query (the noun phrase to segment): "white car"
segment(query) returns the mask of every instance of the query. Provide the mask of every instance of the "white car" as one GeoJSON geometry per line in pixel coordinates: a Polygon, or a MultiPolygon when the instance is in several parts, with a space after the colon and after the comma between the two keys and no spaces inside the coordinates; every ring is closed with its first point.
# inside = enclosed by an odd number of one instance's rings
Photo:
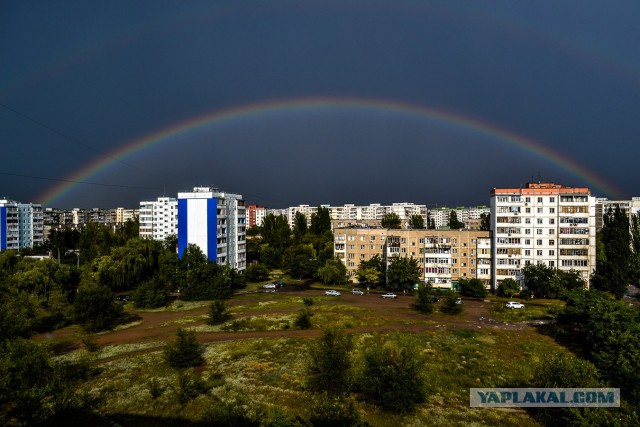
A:
{"type": "Polygon", "coordinates": [[[364,292],[362,290],[358,289],[353,289],[352,292],[353,295],[364,295],[364,292]]]}
{"type": "Polygon", "coordinates": [[[276,284],[272,283],[268,283],[262,286],[264,287],[262,288],[267,289],[276,289],[276,284]]]}
{"type": "Polygon", "coordinates": [[[383,294],[381,297],[385,299],[387,298],[396,299],[397,297],[397,295],[393,293],[385,293],[387,294],[383,294]]]}
{"type": "Polygon", "coordinates": [[[341,295],[340,292],[339,292],[335,290],[327,290],[326,292],[325,290],[325,295],[330,296],[339,296],[341,295]]]}
{"type": "Polygon", "coordinates": [[[512,309],[521,309],[525,307],[523,303],[512,301],[510,301],[505,304],[506,309],[507,308],[512,309]]]}

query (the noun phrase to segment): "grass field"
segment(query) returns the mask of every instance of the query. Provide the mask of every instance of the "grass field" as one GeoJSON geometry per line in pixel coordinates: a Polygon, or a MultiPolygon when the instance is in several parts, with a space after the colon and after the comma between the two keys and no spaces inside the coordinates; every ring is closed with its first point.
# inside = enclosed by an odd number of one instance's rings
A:
{"type": "MultiPolygon", "coordinates": [[[[427,400],[412,413],[403,415],[388,413],[371,404],[355,391],[353,397],[363,420],[374,426],[408,425],[465,426],[537,426],[537,422],[524,411],[469,408],[469,387],[519,387],[531,377],[536,365],[551,352],[566,351],[550,338],[529,327],[514,329],[487,326],[476,320],[480,314],[511,321],[525,311],[502,312],[503,301],[485,306],[478,302],[466,302],[466,314],[452,318],[442,314],[420,315],[410,308],[411,298],[405,297],[390,302],[373,295],[332,298],[324,296],[322,290],[292,293],[266,293],[236,296],[229,301],[232,319],[218,326],[205,325],[207,303],[175,303],[163,310],[138,312],[127,306],[128,311],[141,317],[133,326],[95,336],[100,344],[94,353],[81,348],[59,354],[59,360],[83,360],[95,369],[96,375],[80,385],[79,391],[86,393],[98,403],[96,409],[106,424],[116,422],[125,425],[144,425],[152,417],[162,417],[171,425],[202,420],[213,407],[234,408],[261,420],[264,425],[288,425],[296,417],[305,418],[310,410],[310,394],[305,388],[305,365],[309,344],[323,327],[340,326],[353,335],[356,343],[353,359],[357,367],[361,364],[363,350],[373,343],[374,335],[411,334],[419,341],[422,374],[426,380],[427,400]],[[162,347],[178,326],[194,330],[205,348],[205,363],[196,369],[179,373],[164,362],[162,347]],[[294,330],[293,319],[304,307],[302,297],[313,297],[311,331],[294,330]],[[124,342],[128,338],[140,336],[139,342],[124,342]]],[[[559,303],[527,303],[525,320],[539,315],[546,316],[559,303]]],[[[76,328],[74,334],[65,338],[70,341],[79,338],[76,328]]]]}

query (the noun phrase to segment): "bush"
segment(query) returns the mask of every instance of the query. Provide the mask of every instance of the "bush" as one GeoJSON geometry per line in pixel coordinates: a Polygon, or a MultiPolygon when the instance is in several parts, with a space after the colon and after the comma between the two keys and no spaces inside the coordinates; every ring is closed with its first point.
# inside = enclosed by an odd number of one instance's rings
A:
{"type": "Polygon", "coordinates": [[[314,302],[313,298],[308,297],[304,297],[306,298],[303,298],[303,302],[305,306],[309,307],[313,305],[314,303],[314,302]]]}
{"type": "Polygon", "coordinates": [[[269,279],[269,270],[267,266],[263,264],[256,263],[248,266],[245,271],[244,275],[248,281],[253,282],[257,282],[264,281],[269,279]]]}
{"type": "Polygon", "coordinates": [[[112,328],[115,323],[122,314],[123,310],[121,305],[116,303],[114,293],[106,287],[93,285],[79,290],[74,303],[74,316],[76,321],[80,323],[85,331],[90,332],[94,332],[112,328]]]}
{"type": "Polygon", "coordinates": [[[457,304],[456,301],[458,299],[457,294],[453,293],[454,292],[450,292],[445,295],[444,300],[440,309],[443,313],[451,315],[457,315],[462,313],[463,309],[463,304],[457,304]]]}
{"type": "Polygon", "coordinates": [[[202,420],[209,425],[215,426],[236,427],[245,427],[260,426],[260,420],[263,414],[257,414],[252,411],[248,411],[244,402],[239,400],[225,401],[215,398],[210,408],[205,413],[202,420]]]}
{"type": "Polygon", "coordinates": [[[352,375],[353,371],[352,357],[351,353],[354,347],[352,338],[350,334],[346,334],[342,329],[330,328],[323,331],[322,335],[309,347],[309,356],[307,362],[307,385],[310,390],[332,394],[341,394],[349,391],[353,379],[352,375]]]}
{"type": "Polygon", "coordinates": [[[305,309],[298,314],[298,315],[294,323],[297,328],[302,329],[307,329],[311,328],[311,318],[312,314],[309,310],[305,309]]]}
{"type": "Polygon", "coordinates": [[[511,278],[507,278],[502,281],[499,285],[497,291],[498,295],[506,297],[511,298],[515,295],[520,292],[520,284],[515,280],[511,278]]]}
{"type": "Polygon", "coordinates": [[[165,345],[164,352],[165,359],[170,366],[176,369],[182,369],[196,366],[202,363],[203,359],[202,358],[203,349],[196,339],[194,332],[178,328],[176,335],[176,340],[165,345]]]}
{"type": "Polygon", "coordinates": [[[419,312],[427,314],[432,313],[434,308],[433,303],[431,299],[433,296],[432,287],[430,283],[418,286],[416,294],[416,298],[413,307],[419,312]]]}
{"type": "Polygon", "coordinates": [[[362,425],[361,418],[356,406],[353,398],[347,398],[327,395],[327,393],[323,393],[314,397],[311,402],[311,408],[308,419],[312,426],[358,426],[362,425]]]}
{"type": "Polygon", "coordinates": [[[461,295],[473,298],[485,298],[487,294],[487,291],[482,281],[476,278],[473,278],[468,280],[464,279],[459,280],[460,291],[461,295]]]}
{"type": "Polygon", "coordinates": [[[191,370],[182,370],[179,371],[176,385],[171,387],[178,401],[181,405],[185,405],[189,401],[208,391],[208,387],[196,373],[191,370]]]}
{"type": "Polygon", "coordinates": [[[231,314],[229,312],[225,302],[222,300],[214,300],[209,308],[209,317],[207,321],[208,325],[216,325],[224,323],[227,320],[231,318],[231,314]]]}
{"type": "Polygon", "coordinates": [[[396,334],[392,340],[384,341],[380,338],[366,349],[364,355],[364,368],[360,382],[363,394],[372,402],[379,405],[386,410],[399,413],[404,413],[413,410],[415,406],[425,400],[424,380],[420,370],[422,363],[419,357],[419,350],[415,337],[396,334]]]}
{"type": "Polygon", "coordinates": [[[134,303],[137,308],[156,308],[165,306],[169,301],[169,291],[166,285],[162,281],[157,278],[153,278],[142,283],[133,293],[133,299],[134,303]]]}

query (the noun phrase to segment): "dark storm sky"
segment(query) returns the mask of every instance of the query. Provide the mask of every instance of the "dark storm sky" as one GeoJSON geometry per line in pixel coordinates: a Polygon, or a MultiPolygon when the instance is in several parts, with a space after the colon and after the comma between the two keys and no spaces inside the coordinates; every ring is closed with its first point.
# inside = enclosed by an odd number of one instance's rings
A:
{"type": "Polygon", "coordinates": [[[0,136],[2,140],[0,196],[26,202],[45,202],[51,191],[89,164],[138,139],[205,114],[307,98],[354,99],[363,103],[392,103],[435,110],[534,141],[583,168],[584,173],[454,121],[446,123],[384,109],[358,108],[290,109],[268,114],[241,115],[225,126],[212,126],[162,142],[131,156],[119,159],[50,202],[56,207],[136,207],[140,201],[187,190],[196,185],[212,185],[245,195],[246,200],[277,208],[300,204],[386,203],[406,201],[431,205],[487,204],[490,188],[520,185],[536,177],[576,186],[594,186],[594,194],[612,198],[639,195],[640,71],[640,1],[622,1],[390,1],[58,1],[0,0],[0,136]],[[613,191],[595,189],[594,177],[613,191]]]}

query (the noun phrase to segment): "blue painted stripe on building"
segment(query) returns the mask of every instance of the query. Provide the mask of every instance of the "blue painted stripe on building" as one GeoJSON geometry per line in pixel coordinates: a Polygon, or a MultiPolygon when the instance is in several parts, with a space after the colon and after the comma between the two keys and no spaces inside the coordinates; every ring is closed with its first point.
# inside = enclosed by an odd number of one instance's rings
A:
{"type": "Polygon", "coordinates": [[[217,198],[212,198],[207,200],[207,253],[209,261],[217,262],[217,198]]]}
{"type": "Polygon", "coordinates": [[[7,247],[7,238],[6,236],[7,232],[7,228],[6,207],[0,207],[0,250],[5,250],[7,247]]]}
{"type": "Polygon", "coordinates": [[[188,199],[179,199],[178,202],[178,255],[180,259],[184,251],[187,247],[188,243],[188,236],[187,227],[188,223],[187,219],[188,209],[188,199]]]}

